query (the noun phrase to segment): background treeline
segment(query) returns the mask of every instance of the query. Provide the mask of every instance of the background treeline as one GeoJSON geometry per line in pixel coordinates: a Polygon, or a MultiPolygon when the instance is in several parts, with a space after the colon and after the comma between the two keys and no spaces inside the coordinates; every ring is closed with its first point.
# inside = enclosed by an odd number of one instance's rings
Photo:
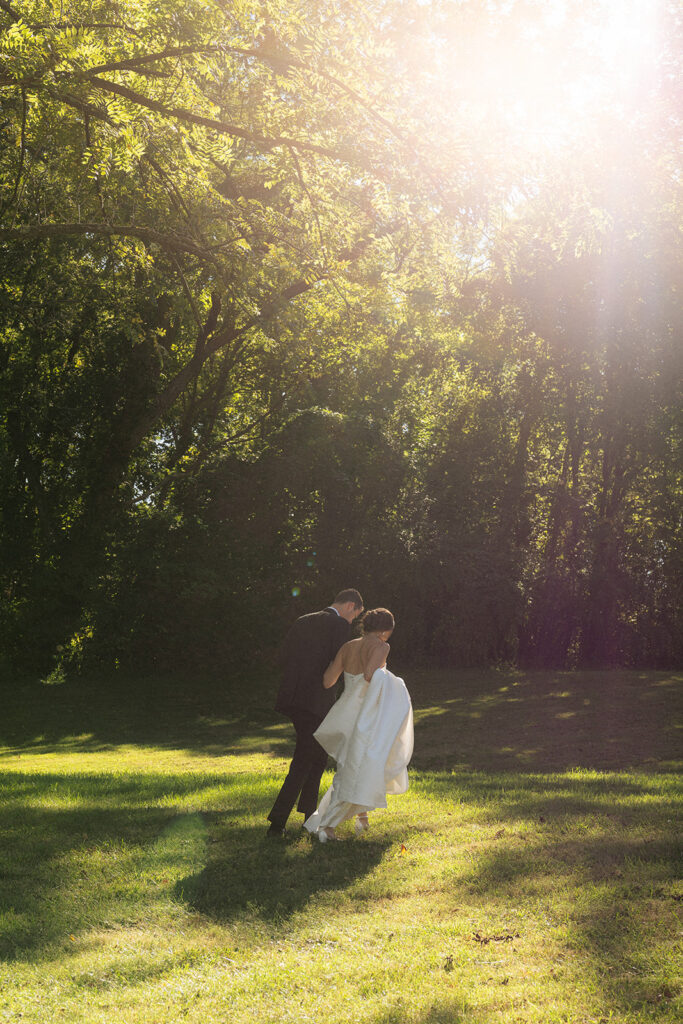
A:
{"type": "MultiPolygon", "coordinates": [[[[656,74],[638,104],[597,110],[579,141],[538,149],[499,115],[495,97],[474,97],[466,71],[474,34],[482,47],[543,17],[536,4],[265,2],[0,2],[0,657],[9,665],[47,674],[96,665],[146,671],[225,671],[269,652],[294,616],[327,603],[340,586],[358,586],[368,605],[388,604],[400,621],[393,647],[405,658],[457,667],[517,661],[527,666],[673,666],[681,663],[680,260],[674,9],[662,4],[662,44],[656,74]],[[432,66],[441,45],[456,72],[435,80],[432,66]]],[[[567,74],[594,4],[576,5],[575,39],[566,26],[556,75],[567,74]]]]}

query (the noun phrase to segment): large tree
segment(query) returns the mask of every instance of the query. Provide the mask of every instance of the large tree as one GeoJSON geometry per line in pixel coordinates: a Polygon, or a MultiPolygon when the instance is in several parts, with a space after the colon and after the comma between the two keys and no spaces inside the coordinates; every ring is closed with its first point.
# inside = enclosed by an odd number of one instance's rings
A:
{"type": "Polygon", "coordinates": [[[678,484],[673,472],[674,285],[675,242],[664,238],[674,217],[670,62],[635,115],[615,106],[592,115],[574,84],[577,66],[594,75],[586,43],[607,3],[576,5],[575,17],[529,4],[395,0],[238,3],[219,0],[60,4],[30,0],[0,0],[0,353],[1,616],[6,653],[35,652],[39,664],[65,641],[73,654],[94,629],[110,658],[140,658],[154,636],[168,659],[201,656],[229,610],[236,627],[232,651],[260,614],[282,615],[287,590],[322,600],[337,579],[362,572],[413,621],[404,634],[420,654],[461,664],[524,657],[542,663],[673,658],[678,484]],[[614,201],[614,183],[597,171],[608,156],[620,168],[633,154],[604,140],[629,136],[643,157],[633,180],[650,183],[641,196],[614,201]]]}

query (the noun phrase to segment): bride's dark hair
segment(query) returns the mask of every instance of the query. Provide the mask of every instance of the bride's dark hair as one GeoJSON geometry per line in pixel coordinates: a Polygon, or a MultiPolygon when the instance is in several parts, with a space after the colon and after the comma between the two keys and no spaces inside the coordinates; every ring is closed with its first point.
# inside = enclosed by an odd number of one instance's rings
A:
{"type": "Polygon", "coordinates": [[[362,616],[360,620],[361,627],[363,634],[377,631],[381,632],[394,629],[395,622],[393,614],[387,608],[377,608],[365,612],[362,616]]]}

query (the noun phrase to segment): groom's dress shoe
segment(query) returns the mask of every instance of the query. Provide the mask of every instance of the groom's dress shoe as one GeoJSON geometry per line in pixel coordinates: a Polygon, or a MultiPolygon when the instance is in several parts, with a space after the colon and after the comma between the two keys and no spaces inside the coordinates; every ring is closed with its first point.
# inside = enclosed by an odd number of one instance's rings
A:
{"type": "Polygon", "coordinates": [[[286,832],[285,828],[271,824],[266,833],[267,838],[286,838],[286,832]]]}

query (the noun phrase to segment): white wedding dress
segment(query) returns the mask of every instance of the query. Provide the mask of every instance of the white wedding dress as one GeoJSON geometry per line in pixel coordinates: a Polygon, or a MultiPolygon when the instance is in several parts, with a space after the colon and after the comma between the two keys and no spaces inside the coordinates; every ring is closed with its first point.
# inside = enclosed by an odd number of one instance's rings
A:
{"type": "Polygon", "coordinates": [[[324,828],[335,827],[354,815],[387,806],[386,794],[401,794],[409,788],[407,766],[413,753],[413,717],[410,697],[403,681],[385,668],[376,669],[369,684],[362,674],[344,673],[345,687],[342,695],[329,712],[314,734],[318,742],[337,761],[337,769],[331,786],[323,797],[317,810],[305,821],[305,828],[313,834],[324,828]]]}

